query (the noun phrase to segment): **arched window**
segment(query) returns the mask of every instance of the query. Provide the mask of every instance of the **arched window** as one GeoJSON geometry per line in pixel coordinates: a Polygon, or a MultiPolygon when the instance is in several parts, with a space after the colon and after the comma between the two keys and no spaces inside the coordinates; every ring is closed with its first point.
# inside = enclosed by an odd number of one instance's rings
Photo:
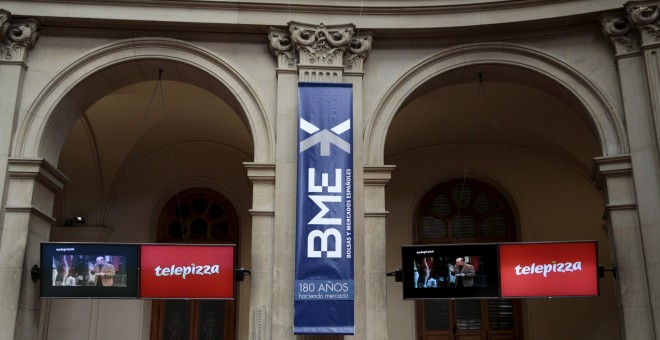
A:
{"type": "MultiPolygon", "coordinates": [[[[512,212],[507,202],[499,192],[482,182],[469,179],[461,179],[440,184],[427,193],[420,203],[416,214],[415,227],[415,235],[418,244],[438,244],[504,242],[515,241],[515,228],[512,212]]],[[[498,300],[430,300],[417,303],[417,327],[422,339],[459,339],[463,338],[478,339],[521,339],[521,322],[519,301],[500,299],[498,300]]]]}
{"type": "MultiPolygon", "coordinates": [[[[238,219],[234,208],[228,200],[220,194],[207,189],[197,188],[184,191],[172,197],[164,207],[160,215],[157,232],[157,242],[174,243],[223,244],[238,244],[238,219]]],[[[170,339],[193,340],[202,339],[235,339],[235,301],[209,300],[154,300],[152,307],[151,340],[170,339]]]]}
{"type": "Polygon", "coordinates": [[[236,243],[238,230],[236,213],[230,202],[223,196],[213,191],[202,189],[190,189],[172,197],[162,210],[159,221],[157,238],[159,242],[174,243],[220,243],[231,244],[236,243]]]}

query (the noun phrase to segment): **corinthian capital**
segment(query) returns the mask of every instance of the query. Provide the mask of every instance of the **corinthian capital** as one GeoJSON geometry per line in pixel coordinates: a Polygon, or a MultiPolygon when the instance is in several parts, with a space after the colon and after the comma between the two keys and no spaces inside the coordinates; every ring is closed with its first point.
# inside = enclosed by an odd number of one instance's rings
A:
{"type": "Polygon", "coordinates": [[[12,20],[11,13],[3,9],[0,9],[0,37],[2,40],[0,43],[0,52],[3,58],[7,60],[12,60],[15,58],[19,60],[23,60],[27,54],[26,51],[34,47],[39,36],[39,22],[35,19],[12,20]]]}
{"type": "Polygon", "coordinates": [[[268,31],[269,46],[276,57],[278,62],[278,68],[283,69],[295,69],[296,65],[296,61],[293,50],[293,44],[288,35],[288,31],[275,28],[270,28],[268,31]]]}
{"type": "Polygon", "coordinates": [[[323,24],[315,25],[306,24],[291,21],[287,30],[272,28],[268,30],[269,47],[278,60],[278,69],[297,69],[302,81],[313,81],[340,82],[344,71],[354,73],[362,73],[363,65],[371,49],[373,41],[373,35],[370,31],[358,36],[354,35],[355,28],[354,24],[327,26],[323,24]]]}
{"type": "Polygon", "coordinates": [[[314,26],[295,22],[290,22],[289,29],[294,46],[299,56],[299,63],[303,65],[334,66],[342,66],[344,54],[351,40],[354,30],[354,25],[336,26],[326,26],[322,24],[314,26]]]}
{"type": "Polygon", "coordinates": [[[638,52],[640,51],[640,45],[638,36],[635,34],[626,14],[624,13],[610,13],[608,14],[601,15],[600,19],[603,33],[609,38],[613,45],[617,56],[621,56],[638,52]]]}
{"type": "Polygon", "coordinates": [[[640,32],[641,34],[641,42],[643,46],[660,42],[660,29],[658,19],[660,14],[658,6],[651,7],[629,4],[626,8],[631,22],[633,22],[640,32]]]}
{"type": "Polygon", "coordinates": [[[363,36],[355,37],[350,41],[349,50],[348,56],[346,62],[346,70],[350,72],[362,72],[364,62],[368,55],[371,50],[372,45],[373,41],[373,34],[370,32],[365,32],[363,36]]]}
{"type": "Polygon", "coordinates": [[[11,18],[11,13],[3,9],[0,9],[0,41],[4,41],[7,35],[9,29],[11,18]]]}

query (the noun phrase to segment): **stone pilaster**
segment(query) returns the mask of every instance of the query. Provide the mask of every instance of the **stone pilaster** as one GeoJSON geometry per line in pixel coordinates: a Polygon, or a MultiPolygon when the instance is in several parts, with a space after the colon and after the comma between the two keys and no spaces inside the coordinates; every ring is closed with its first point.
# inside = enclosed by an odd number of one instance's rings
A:
{"type": "MultiPolygon", "coordinates": [[[[34,46],[38,36],[38,22],[33,19],[13,20],[11,13],[0,8],[0,90],[0,136],[0,197],[4,197],[5,186],[7,178],[6,174],[12,136],[14,132],[13,128],[16,124],[15,120],[18,114],[17,107],[20,99],[22,83],[26,66],[27,51],[34,46]]],[[[2,237],[2,212],[0,208],[0,241],[2,237]]]]}
{"type": "Polygon", "coordinates": [[[626,5],[626,10],[628,14],[628,18],[629,26],[634,28],[634,32],[640,42],[640,47],[643,53],[646,69],[646,77],[648,81],[649,90],[653,107],[653,115],[652,115],[654,131],[656,153],[660,148],[660,76],[660,59],[658,56],[660,53],[660,9],[659,2],[655,1],[648,4],[637,2],[631,2],[626,5]]]}
{"type": "Polygon", "coordinates": [[[4,207],[5,212],[3,218],[4,228],[2,241],[0,245],[0,298],[3,307],[0,311],[0,339],[35,338],[38,332],[41,302],[39,296],[38,281],[31,281],[30,270],[33,265],[39,263],[40,242],[49,241],[50,227],[54,220],[51,216],[56,192],[60,191],[67,179],[63,174],[42,159],[21,159],[11,158],[9,162],[9,179],[7,200],[4,207]]]}
{"type": "Polygon", "coordinates": [[[596,158],[594,162],[594,173],[592,177],[606,198],[606,219],[613,263],[616,268],[616,282],[619,294],[619,312],[622,322],[622,339],[655,339],[652,315],[652,310],[649,297],[649,283],[645,266],[642,236],[638,215],[636,195],[632,172],[632,164],[630,155],[596,158]]]}
{"type": "Polygon", "coordinates": [[[288,31],[277,31],[280,50],[272,49],[278,59],[277,80],[277,106],[274,118],[277,138],[276,150],[275,215],[274,235],[271,241],[274,249],[273,253],[272,310],[272,339],[296,339],[293,334],[294,304],[293,288],[295,267],[293,260],[295,256],[296,224],[295,216],[297,141],[297,85],[298,81],[297,64],[293,50],[293,46],[288,35],[288,31]]]}
{"type": "MultiPolygon", "coordinates": [[[[660,330],[660,253],[656,251],[660,246],[660,170],[660,60],[659,56],[660,48],[658,1],[631,1],[625,4],[625,18],[619,13],[619,21],[613,25],[608,25],[605,16],[601,17],[604,32],[614,43],[625,29],[627,38],[639,42],[639,49],[626,54],[616,53],[625,120],[629,141],[631,170],[636,206],[635,212],[641,240],[642,256],[636,260],[644,264],[648,289],[652,321],[651,329],[660,330]],[[613,31],[610,26],[615,26],[619,31],[613,31]]],[[[613,229],[617,228],[617,219],[612,218],[613,229]]],[[[616,237],[613,242],[621,242],[616,237]]],[[[639,338],[641,335],[627,338],[639,338]]]]}
{"type": "Polygon", "coordinates": [[[250,282],[251,287],[250,306],[250,331],[249,339],[256,340],[262,340],[271,339],[271,325],[268,316],[272,316],[273,249],[274,228],[275,174],[275,164],[244,163],[250,180],[253,186],[253,200],[250,212],[252,219],[251,277],[250,282]]]}
{"type": "MultiPolygon", "coordinates": [[[[313,25],[289,21],[287,29],[270,28],[268,32],[269,45],[277,61],[278,88],[276,122],[278,139],[277,146],[276,195],[274,249],[272,335],[274,339],[293,339],[293,281],[295,269],[294,263],[295,231],[290,227],[295,224],[295,205],[298,109],[297,104],[297,82],[349,82],[353,84],[353,150],[355,194],[363,193],[361,182],[363,158],[362,123],[363,116],[362,89],[363,66],[372,46],[373,36],[369,31],[356,37],[353,24],[327,26],[323,24],[313,25]]],[[[380,307],[385,304],[385,296],[378,293],[372,299],[369,292],[374,286],[364,284],[366,277],[373,274],[355,270],[355,292],[356,338],[371,339],[384,339],[371,330],[387,330],[386,317],[370,318],[371,310],[378,310],[377,314],[387,312],[380,307]],[[376,319],[378,323],[369,323],[376,319]]],[[[384,261],[385,256],[367,254],[372,248],[363,245],[372,242],[378,242],[379,237],[384,238],[384,233],[373,239],[367,239],[366,232],[355,230],[355,245],[364,249],[355,252],[355,268],[364,268],[365,258],[378,258],[384,261]]],[[[360,225],[363,217],[360,213],[363,203],[356,200],[355,221],[360,225]]],[[[375,291],[384,292],[385,271],[382,271],[383,287],[376,286],[375,291]]],[[[312,335],[302,339],[316,339],[312,335]]],[[[384,243],[376,246],[386,248],[384,243]]]]}
{"type": "MultiPolygon", "coordinates": [[[[9,11],[0,8],[0,198],[0,270],[0,302],[3,306],[0,319],[0,339],[14,339],[16,329],[20,329],[22,333],[36,336],[39,318],[39,297],[35,285],[29,278],[30,267],[38,262],[39,249],[38,244],[40,240],[48,240],[48,233],[51,221],[49,209],[53,206],[35,208],[31,202],[16,202],[15,196],[17,189],[21,194],[39,195],[32,191],[33,183],[28,185],[29,180],[21,180],[17,178],[22,171],[10,163],[10,149],[16,123],[24,76],[27,66],[26,62],[29,49],[33,48],[38,37],[39,23],[33,19],[25,19],[15,20],[9,11]],[[28,187],[20,189],[15,186],[24,183],[28,187]]],[[[45,172],[57,173],[53,169],[45,172]]]]}
{"type": "Polygon", "coordinates": [[[389,183],[394,166],[364,166],[364,173],[364,246],[365,260],[364,266],[365,270],[364,279],[368,283],[365,296],[366,306],[366,334],[365,339],[376,340],[384,340],[388,339],[387,326],[387,309],[386,276],[387,272],[386,263],[386,218],[388,213],[385,207],[385,186],[389,183]]]}

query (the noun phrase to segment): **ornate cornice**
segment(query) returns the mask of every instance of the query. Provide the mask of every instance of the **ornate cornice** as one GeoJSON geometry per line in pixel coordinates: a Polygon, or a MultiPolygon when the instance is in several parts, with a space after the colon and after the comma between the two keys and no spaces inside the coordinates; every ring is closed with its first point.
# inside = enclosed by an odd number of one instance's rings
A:
{"type": "Polygon", "coordinates": [[[268,33],[269,44],[278,61],[278,69],[309,69],[314,71],[307,70],[305,74],[318,71],[319,75],[332,69],[333,74],[344,71],[355,73],[362,72],[364,61],[370,52],[373,40],[373,34],[369,31],[360,36],[355,36],[355,28],[354,24],[326,26],[322,23],[318,25],[312,25],[292,21],[288,23],[288,30],[276,28],[269,28],[268,33]]]}
{"type": "Polygon", "coordinates": [[[39,31],[40,25],[38,20],[31,18],[12,21],[12,17],[10,12],[0,8],[0,58],[7,60],[15,60],[24,61],[28,50],[34,47],[39,36],[39,31]]]}

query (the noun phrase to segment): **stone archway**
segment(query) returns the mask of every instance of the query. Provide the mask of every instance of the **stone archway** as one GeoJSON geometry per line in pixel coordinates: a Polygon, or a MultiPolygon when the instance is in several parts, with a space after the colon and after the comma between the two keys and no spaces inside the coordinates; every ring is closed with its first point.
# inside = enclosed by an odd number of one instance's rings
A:
{"type": "Polygon", "coordinates": [[[365,137],[365,148],[367,164],[372,165],[383,164],[384,146],[390,123],[407,99],[418,89],[432,79],[453,70],[469,66],[482,65],[504,65],[522,68],[538,74],[549,79],[570,92],[577,98],[590,118],[599,137],[603,156],[617,155],[628,152],[626,133],[622,123],[605,97],[591,81],[570,66],[544,53],[518,45],[502,43],[487,43],[483,44],[472,44],[455,47],[422,61],[399,78],[397,82],[386,91],[376,108],[373,120],[366,128],[365,137]]]}
{"type": "MultiPolygon", "coordinates": [[[[442,87],[449,84],[478,83],[476,71],[472,80],[461,80],[462,70],[470,69],[503,67],[509,70],[519,69],[526,76],[543,83],[539,88],[563,93],[561,99],[570,98],[572,111],[579,114],[581,120],[585,121],[593,132],[590,138],[597,144],[586,164],[580,171],[581,183],[587,183],[591,195],[596,197],[599,202],[600,196],[589,177],[593,159],[601,155],[610,156],[619,155],[628,151],[628,143],[623,124],[605,95],[592,81],[570,66],[539,51],[511,44],[493,43],[473,44],[453,48],[420,62],[401,77],[384,93],[365,132],[365,156],[366,160],[365,175],[365,193],[370,186],[376,197],[386,196],[384,185],[389,181],[389,168],[385,165],[394,164],[387,161],[386,140],[394,125],[395,116],[416,97],[432,88],[442,87]]],[[[394,220],[393,225],[386,226],[392,215],[402,213],[392,208],[396,203],[406,205],[414,200],[414,195],[403,197],[399,197],[394,201],[382,200],[388,202],[389,214],[387,218],[375,214],[365,216],[366,223],[373,224],[372,233],[385,233],[398,226],[407,225],[408,220],[404,217],[394,220]]],[[[372,258],[384,258],[393,254],[378,246],[373,246],[372,258]]],[[[384,204],[371,209],[371,211],[388,213],[384,204]]],[[[412,173],[403,171],[402,167],[396,170],[397,177],[412,173]]],[[[458,173],[461,168],[442,168],[446,172],[458,173]]],[[[497,178],[497,173],[486,172],[490,177],[497,178]]],[[[415,137],[428,131],[416,131],[415,137]]],[[[400,239],[394,236],[388,234],[387,239],[400,239]]],[[[596,219],[600,228],[600,213],[596,219]]],[[[392,186],[394,181],[390,181],[388,191],[392,186]]],[[[600,209],[605,208],[601,202],[600,209]]],[[[432,164],[437,166],[439,161],[432,164]]],[[[516,79],[505,79],[511,81],[516,79]]]]}
{"type": "Polygon", "coordinates": [[[160,38],[143,38],[120,41],[101,47],[80,58],[53,78],[28,110],[27,118],[20,127],[12,154],[21,157],[40,157],[55,165],[66,133],[86,108],[107,93],[131,83],[158,79],[158,69],[164,69],[167,79],[190,83],[217,95],[225,100],[240,113],[254,140],[254,162],[272,162],[274,155],[274,135],[263,105],[250,85],[232,66],[220,59],[211,52],[183,41],[160,38]],[[130,77],[118,78],[115,74],[128,74],[130,77]],[[149,65],[149,61],[156,61],[149,65]]]}
{"type": "MultiPolygon", "coordinates": [[[[16,277],[29,276],[29,269],[25,263],[33,263],[39,254],[38,243],[49,239],[50,224],[54,221],[50,218],[55,193],[60,190],[67,178],[56,169],[60,152],[68,132],[86,109],[105,95],[132,83],[156,80],[160,70],[164,70],[164,79],[191,84],[212,93],[226,102],[243,121],[253,139],[254,149],[252,153],[254,165],[273,161],[274,155],[274,134],[260,99],[247,80],[242,77],[237,70],[211,52],[184,41],[160,38],[143,38],[119,41],[101,47],[86,54],[55,75],[40,93],[27,110],[26,118],[18,125],[11,153],[13,157],[9,167],[9,193],[15,206],[7,209],[3,217],[6,226],[10,222],[20,233],[21,242],[15,242],[16,253],[25,256],[11,256],[9,266],[18,270],[13,274],[3,275],[2,282],[13,282],[4,286],[4,292],[10,296],[15,296],[17,303],[7,310],[3,325],[8,325],[2,333],[11,338],[20,325],[33,325],[32,329],[21,329],[22,334],[37,334],[39,321],[39,296],[31,287],[29,280],[16,280],[16,277]]],[[[3,247],[3,252],[10,249],[3,247]]]]}

